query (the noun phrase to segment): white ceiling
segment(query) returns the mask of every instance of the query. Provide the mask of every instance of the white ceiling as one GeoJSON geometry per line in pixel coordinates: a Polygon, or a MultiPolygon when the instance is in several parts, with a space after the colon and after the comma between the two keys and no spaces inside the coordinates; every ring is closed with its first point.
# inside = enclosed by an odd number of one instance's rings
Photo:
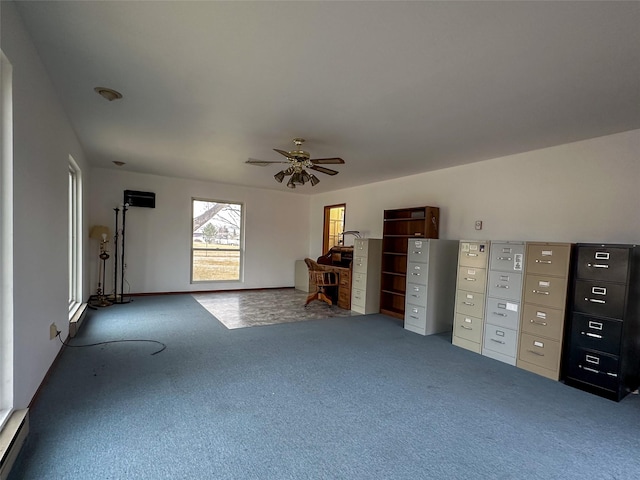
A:
{"type": "Polygon", "coordinates": [[[91,164],[114,169],[113,161],[126,161],[125,170],[290,191],[272,178],[280,166],[258,167],[243,163],[249,158],[283,160],[272,148],[291,150],[293,137],[303,137],[312,158],[341,156],[347,164],[334,166],[341,174],[331,177],[319,173],[320,185],[297,187],[295,193],[318,193],[640,128],[640,2],[479,2],[327,1],[319,2],[56,1],[16,3],[91,164]],[[96,86],[113,87],[125,97],[110,103],[92,91],[96,86]]]}

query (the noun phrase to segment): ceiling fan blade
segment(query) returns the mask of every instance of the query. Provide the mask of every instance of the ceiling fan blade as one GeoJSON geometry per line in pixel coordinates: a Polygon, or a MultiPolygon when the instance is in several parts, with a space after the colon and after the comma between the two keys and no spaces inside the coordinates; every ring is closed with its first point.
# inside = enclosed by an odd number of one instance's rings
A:
{"type": "Polygon", "coordinates": [[[290,162],[278,161],[267,161],[249,158],[245,163],[258,166],[267,166],[273,164],[284,163],[288,163],[290,162]]]}
{"type": "Polygon", "coordinates": [[[313,165],[315,166],[308,167],[311,169],[329,175],[335,175],[339,173],[339,172],[334,170],[319,166],[313,165]]]}
{"type": "Polygon", "coordinates": [[[291,155],[287,152],[282,150],[276,149],[273,150],[288,158],[291,158],[291,155]]]}
{"type": "Polygon", "coordinates": [[[313,159],[309,160],[314,164],[318,165],[327,164],[343,164],[345,163],[343,159],[339,158],[335,157],[337,158],[331,158],[313,159]]]}

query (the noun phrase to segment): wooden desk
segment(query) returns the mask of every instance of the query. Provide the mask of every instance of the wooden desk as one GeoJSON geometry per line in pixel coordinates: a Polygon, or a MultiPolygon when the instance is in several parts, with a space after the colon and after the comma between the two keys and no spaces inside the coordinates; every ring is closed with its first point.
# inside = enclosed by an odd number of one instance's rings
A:
{"type": "MultiPolygon", "coordinates": [[[[322,269],[325,270],[334,272],[338,274],[338,279],[339,283],[338,292],[337,307],[349,310],[351,309],[351,289],[352,275],[351,268],[326,265],[322,265],[322,269]]],[[[310,280],[309,285],[309,291],[312,292],[316,291],[316,286],[310,280]]]]}
{"type": "Polygon", "coordinates": [[[339,276],[338,301],[337,303],[339,307],[347,310],[351,310],[351,283],[352,275],[351,268],[339,267],[329,267],[334,270],[338,272],[339,276]]]}
{"type": "Polygon", "coordinates": [[[337,305],[341,308],[349,310],[351,309],[352,266],[354,246],[333,246],[328,253],[318,258],[317,262],[326,268],[339,274],[339,284],[337,305]]]}

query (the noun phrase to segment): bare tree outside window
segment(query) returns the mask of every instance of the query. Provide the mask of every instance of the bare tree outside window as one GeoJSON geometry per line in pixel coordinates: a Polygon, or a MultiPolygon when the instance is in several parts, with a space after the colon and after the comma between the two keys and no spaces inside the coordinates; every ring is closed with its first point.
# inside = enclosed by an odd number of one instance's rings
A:
{"type": "Polygon", "coordinates": [[[229,281],[239,281],[241,277],[241,269],[243,253],[242,246],[242,228],[243,208],[241,204],[208,200],[192,199],[193,220],[192,229],[192,282],[229,281]]]}

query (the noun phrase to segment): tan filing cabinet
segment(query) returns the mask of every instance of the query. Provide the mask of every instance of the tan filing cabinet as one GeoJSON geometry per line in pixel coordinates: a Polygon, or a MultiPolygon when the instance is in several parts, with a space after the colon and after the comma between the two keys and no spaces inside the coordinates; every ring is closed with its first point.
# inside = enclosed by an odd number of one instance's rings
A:
{"type": "Polygon", "coordinates": [[[520,331],[517,366],[554,380],[559,380],[563,338],[564,324],[571,250],[571,243],[554,243],[528,242],[526,252],[526,265],[523,298],[524,305],[520,331]]]}
{"type": "Polygon", "coordinates": [[[452,339],[453,344],[480,354],[482,349],[485,306],[487,270],[488,264],[490,241],[460,240],[458,254],[458,270],[455,299],[455,310],[452,339]]]}

